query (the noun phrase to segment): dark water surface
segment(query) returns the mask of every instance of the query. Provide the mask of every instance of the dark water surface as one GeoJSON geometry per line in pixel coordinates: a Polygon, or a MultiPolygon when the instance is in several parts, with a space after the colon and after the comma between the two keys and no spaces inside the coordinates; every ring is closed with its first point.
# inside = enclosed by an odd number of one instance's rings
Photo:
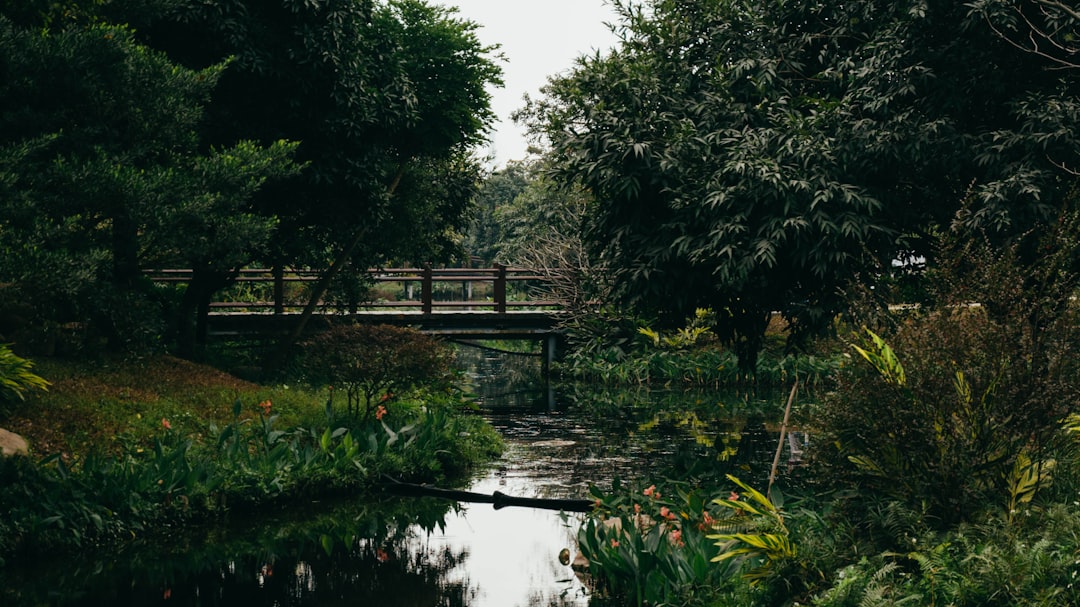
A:
{"type": "MultiPolygon", "coordinates": [[[[576,553],[575,538],[581,515],[515,507],[496,510],[489,504],[454,504],[438,499],[394,498],[371,503],[319,502],[245,516],[213,529],[174,529],[154,545],[132,544],[105,554],[84,554],[49,563],[11,564],[0,572],[0,606],[95,606],[99,605],[276,606],[527,607],[588,606],[588,587],[558,556],[563,549],[576,553]]],[[[749,444],[745,420],[703,421],[695,415],[643,417],[620,413],[628,408],[615,399],[608,407],[571,405],[572,395],[550,393],[536,381],[538,362],[483,353],[467,361],[483,413],[504,436],[508,449],[501,459],[466,483],[469,491],[527,497],[587,498],[590,484],[608,487],[613,479],[645,480],[664,471],[674,459],[712,457],[736,443],[749,444]]],[[[707,408],[723,406],[717,395],[686,395],[707,408]]]]}

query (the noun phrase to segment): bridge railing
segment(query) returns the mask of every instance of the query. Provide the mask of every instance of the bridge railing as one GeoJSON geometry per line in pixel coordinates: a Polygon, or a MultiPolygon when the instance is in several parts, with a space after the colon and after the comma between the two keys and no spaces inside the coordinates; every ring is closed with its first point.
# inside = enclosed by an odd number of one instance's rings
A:
{"type": "MultiPolygon", "coordinates": [[[[514,311],[559,308],[560,302],[547,298],[537,298],[536,294],[547,281],[546,277],[526,268],[498,266],[491,268],[392,268],[367,270],[368,274],[375,284],[373,300],[347,303],[349,313],[401,311],[428,314],[442,312],[484,311],[502,314],[514,311]]],[[[211,303],[212,313],[264,313],[282,314],[300,311],[307,303],[310,292],[307,286],[319,279],[319,273],[311,270],[279,270],[254,268],[241,270],[233,287],[222,292],[221,300],[211,303]]],[[[193,271],[181,269],[148,270],[147,275],[155,282],[170,284],[190,282],[193,271]]],[[[323,312],[341,310],[345,303],[326,301],[319,304],[323,312]]]]}

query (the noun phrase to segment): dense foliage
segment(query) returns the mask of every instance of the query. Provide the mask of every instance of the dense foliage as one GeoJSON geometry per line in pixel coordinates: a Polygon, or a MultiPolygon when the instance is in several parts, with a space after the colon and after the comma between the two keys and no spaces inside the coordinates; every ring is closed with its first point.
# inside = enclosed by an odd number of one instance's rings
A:
{"type": "Polygon", "coordinates": [[[780,310],[793,324],[794,336],[826,327],[844,306],[842,287],[888,270],[892,260],[931,255],[929,236],[950,223],[967,192],[973,201],[963,222],[1013,235],[1055,215],[1075,177],[1078,126],[1076,72],[1042,56],[1017,49],[1010,41],[1025,39],[1027,23],[1012,7],[1044,11],[1043,30],[1068,51],[1077,17],[1059,2],[985,2],[971,4],[933,1],[773,2],[655,0],[645,3],[619,3],[621,43],[612,53],[583,59],[572,73],[554,78],[530,111],[534,126],[552,142],[548,156],[561,179],[581,182],[596,198],[585,224],[595,258],[612,273],[622,301],[677,324],[696,307],[712,307],[719,315],[718,334],[737,349],[745,368],[751,371],[771,311],[780,310]]]}
{"type": "Polygon", "coordinates": [[[839,467],[829,473],[836,483],[873,491],[905,502],[908,508],[920,508],[933,524],[951,525],[1006,496],[1021,497],[1024,475],[1032,475],[1036,483],[1049,483],[1062,437],[1062,422],[1080,399],[1076,310],[1069,303],[1077,285],[1077,214],[1072,211],[1053,224],[1038,227],[1027,239],[1007,248],[997,248],[979,234],[942,248],[941,262],[929,279],[935,307],[906,314],[874,328],[889,336],[884,340],[868,329],[873,340],[855,338],[869,365],[849,365],[813,422],[821,436],[818,458],[822,465],[839,467]],[[1040,251],[1041,258],[1035,265],[1019,261],[1025,246],[1040,251]]]}
{"type": "Polygon", "coordinates": [[[5,294],[5,301],[19,300],[27,317],[18,322],[22,340],[52,340],[59,325],[81,323],[116,348],[155,343],[161,337],[166,319],[162,303],[142,277],[141,270],[164,263],[185,265],[204,259],[227,265],[239,264],[269,243],[274,221],[251,214],[251,195],[269,179],[285,176],[296,170],[291,160],[294,145],[274,141],[262,146],[243,141],[216,148],[201,148],[197,131],[205,105],[224,66],[216,64],[197,71],[180,68],[163,55],[138,44],[129,28],[98,23],[41,33],[0,17],[0,56],[3,146],[0,155],[2,202],[0,275],[14,293],[5,294]]]}
{"type": "Polygon", "coordinates": [[[458,251],[467,209],[481,171],[470,150],[482,140],[491,116],[486,86],[500,82],[493,50],[478,43],[472,23],[456,18],[454,11],[415,0],[331,0],[316,2],[53,2],[0,3],[0,96],[3,100],[0,122],[0,191],[2,195],[0,278],[16,292],[6,298],[31,304],[20,325],[40,341],[54,342],[58,327],[80,325],[88,334],[83,344],[105,339],[113,346],[178,344],[182,354],[192,355],[212,294],[232,282],[238,269],[252,263],[326,270],[310,298],[319,301],[340,271],[351,263],[359,270],[395,259],[448,259],[458,251]],[[143,279],[145,269],[190,267],[195,277],[178,292],[156,288],[143,279]]]}
{"type": "Polygon", "coordinates": [[[262,197],[264,208],[283,222],[266,263],[328,268],[310,299],[316,302],[348,263],[358,271],[392,260],[432,261],[453,256],[480,170],[469,150],[482,139],[491,115],[486,85],[499,83],[500,71],[474,34],[476,25],[456,18],[450,9],[415,0],[335,0],[316,2],[234,0],[216,3],[185,2],[147,29],[144,36],[150,45],[163,48],[186,65],[204,65],[234,57],[209,109],[208,136],[212,141],[291,139],[300,142],[298,157],[308,165],[298,178],[262,197]]]}
{"type": "Polygon", "coordinates": [[[387,411],[386,407],[397,394],[412,388],[445,384],[449,376],[450,350],[437,339],[410,328],[404,328],[387,325],[358,325],[332,327],[302,344],[303,352],[299,357],[298,368],[305,380],[316,386],[336,387],[346,393],[348,411],[366,418],[387,411]]]}
{"type": "MultiPolygon", "coordinates": [[[[1074,580],[1080,523],[1075,498],[1080,479],[1080,435],[1076,405],[1080,396],[1074,293],[1078,283],[1077,213],[1070,208],[1058,220],[1040,225],[1008,247],[999,246],[984,233],[958,229],[943,239],[927,282],[928,301],[920,309],[886,310],[864,301],[857,305],[849,359],[794,423],[810,438],[803,468],[768,485],[758,469],[737,470],[727,483],[708,470],[729,467],[728,450],[651,487],[643,500],[641,484],[599,493],[603,515],[623,522],[614,528],[596,522],[584,528],[579,539],[588,549],[590,568],[620,600],[677,604],[831,605],[953,604],[958,605],[1068,605],[1078,600],[1074,580]],[[662,530],[636,521],[645,513],[655,522],[674,514],[662,530]],[[720,519],[717,506],[744,511],[736,520],[720,519]],[[773,486],[767,497],[750,491],[773,486]]],[[[739,451],[752,446],[743,436],[734,446],[739,451]]],[[[654,333],[657,342],[680,340],[654,333]]]]}
{"type": "MultiPolygon", "coordinates": [[[[500,452],[500,439],[480,417],[461,414],[467,406],[454,393],[430,391],[400,395],[393,409],[377,420],[328,415],[319,397],[278,389],[281,402],[251,397],[270,390],[253,386],[243,387],[244,396],[229,407],[223,401],[200,403],[197,398],[215,395],[216,382],[233,381],[203,368],[205,388],[195,387],[162,374],[162,385],[137,388],[127,381],[119,395],[49,394],[54,407],[44,412],[37,402],[6,412],[5,426],[24,417],[35,419],[33,427],[47,426],[40,416],[47,415],[50,423],[63,430],[63,418],[75,411],[77,428],[55,438],[43,432],[34,442],[31,456],[0,459],[0,478],[5,489],[0,498],[0,565],[13,556],[108,545],[138,537],[154,537],[157,530],[180,524],[192,524],[271,503],[288,504],[318,496],[366,494],[387,475],[405,480],[434,481],[454,475],[500,452]],[[81,442],[78,436],[99,426],[105,432],[81,442]],[[156,389],[180,402],[168,402],[149,391],[156,389]]],[[[99,369],[95,377],[57,383],[89,393],[103,389],[108,375],[99,369]]],[[[237,392],[239,388],[222,383],[219,390],[237,392]]]]}

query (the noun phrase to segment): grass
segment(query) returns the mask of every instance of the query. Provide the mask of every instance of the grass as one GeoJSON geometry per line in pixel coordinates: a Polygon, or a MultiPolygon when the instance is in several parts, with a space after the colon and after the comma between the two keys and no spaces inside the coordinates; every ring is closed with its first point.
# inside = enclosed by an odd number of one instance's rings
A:
{"type": "Polygon", "coordinates": [[[116,359],[87,362],[43,358],[36,360],[35,372],[51,382],[50,390],[29,396],[25,401],[0,404],[0,426],[28,439],[34,456],[60,454],[65,460],[80,459],[93,452],[112,454],[133,439],[138,442],[148,441],[161,430],[163,419],[202,429],[213,423],[224,425],[232,421],[232,403],[239,399],[248,405],[241,417],[250,419],[256,415],[254,407],[258,402],[271,399],[282,426],[303,425],[323,417],[326,394],[285,385],[265,386],[242,380],[213,368],[166,355],[159,355],[134,360],[116,359]]]}

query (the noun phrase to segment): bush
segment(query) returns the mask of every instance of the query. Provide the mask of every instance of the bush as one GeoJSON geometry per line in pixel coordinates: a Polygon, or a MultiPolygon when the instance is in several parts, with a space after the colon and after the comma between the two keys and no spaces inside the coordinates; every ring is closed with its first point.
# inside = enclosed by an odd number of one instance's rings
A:
{"type": "Polygon", "coordinates": [[[364,418],[370,417],[401,391],[413,387],[436,384],[447,379],[451,361],[450,352],[438,340],[413,329],[382,325],[352,325],[334,327],[305,342],[299,363],[300,371],[307,381],[317,386],[337,386],[345,389],[349,412],[360,412],[364,418]]]}
{"type": "Polygon", "coordinates": [[[825,398],[816,421],[818,477],[829,487],[853,487],[902,501],[932,517],[942,528],[963,521],[992,505],[1008,507],[1044,485],[1063,436],[1060,425],[1080,396],[1080,367],[1075,310],[1068,304],[1076,286],[1077,214],[1069,212],[1059,223],[1004,246],[984,235],[958,236],[944,243],[938,271],[930,277],[936,304],[879,329],[884,339],[871,330],[855,337],[857,349],[870,364],[858,360],[842,369],[836,390],[825,398]]]}

